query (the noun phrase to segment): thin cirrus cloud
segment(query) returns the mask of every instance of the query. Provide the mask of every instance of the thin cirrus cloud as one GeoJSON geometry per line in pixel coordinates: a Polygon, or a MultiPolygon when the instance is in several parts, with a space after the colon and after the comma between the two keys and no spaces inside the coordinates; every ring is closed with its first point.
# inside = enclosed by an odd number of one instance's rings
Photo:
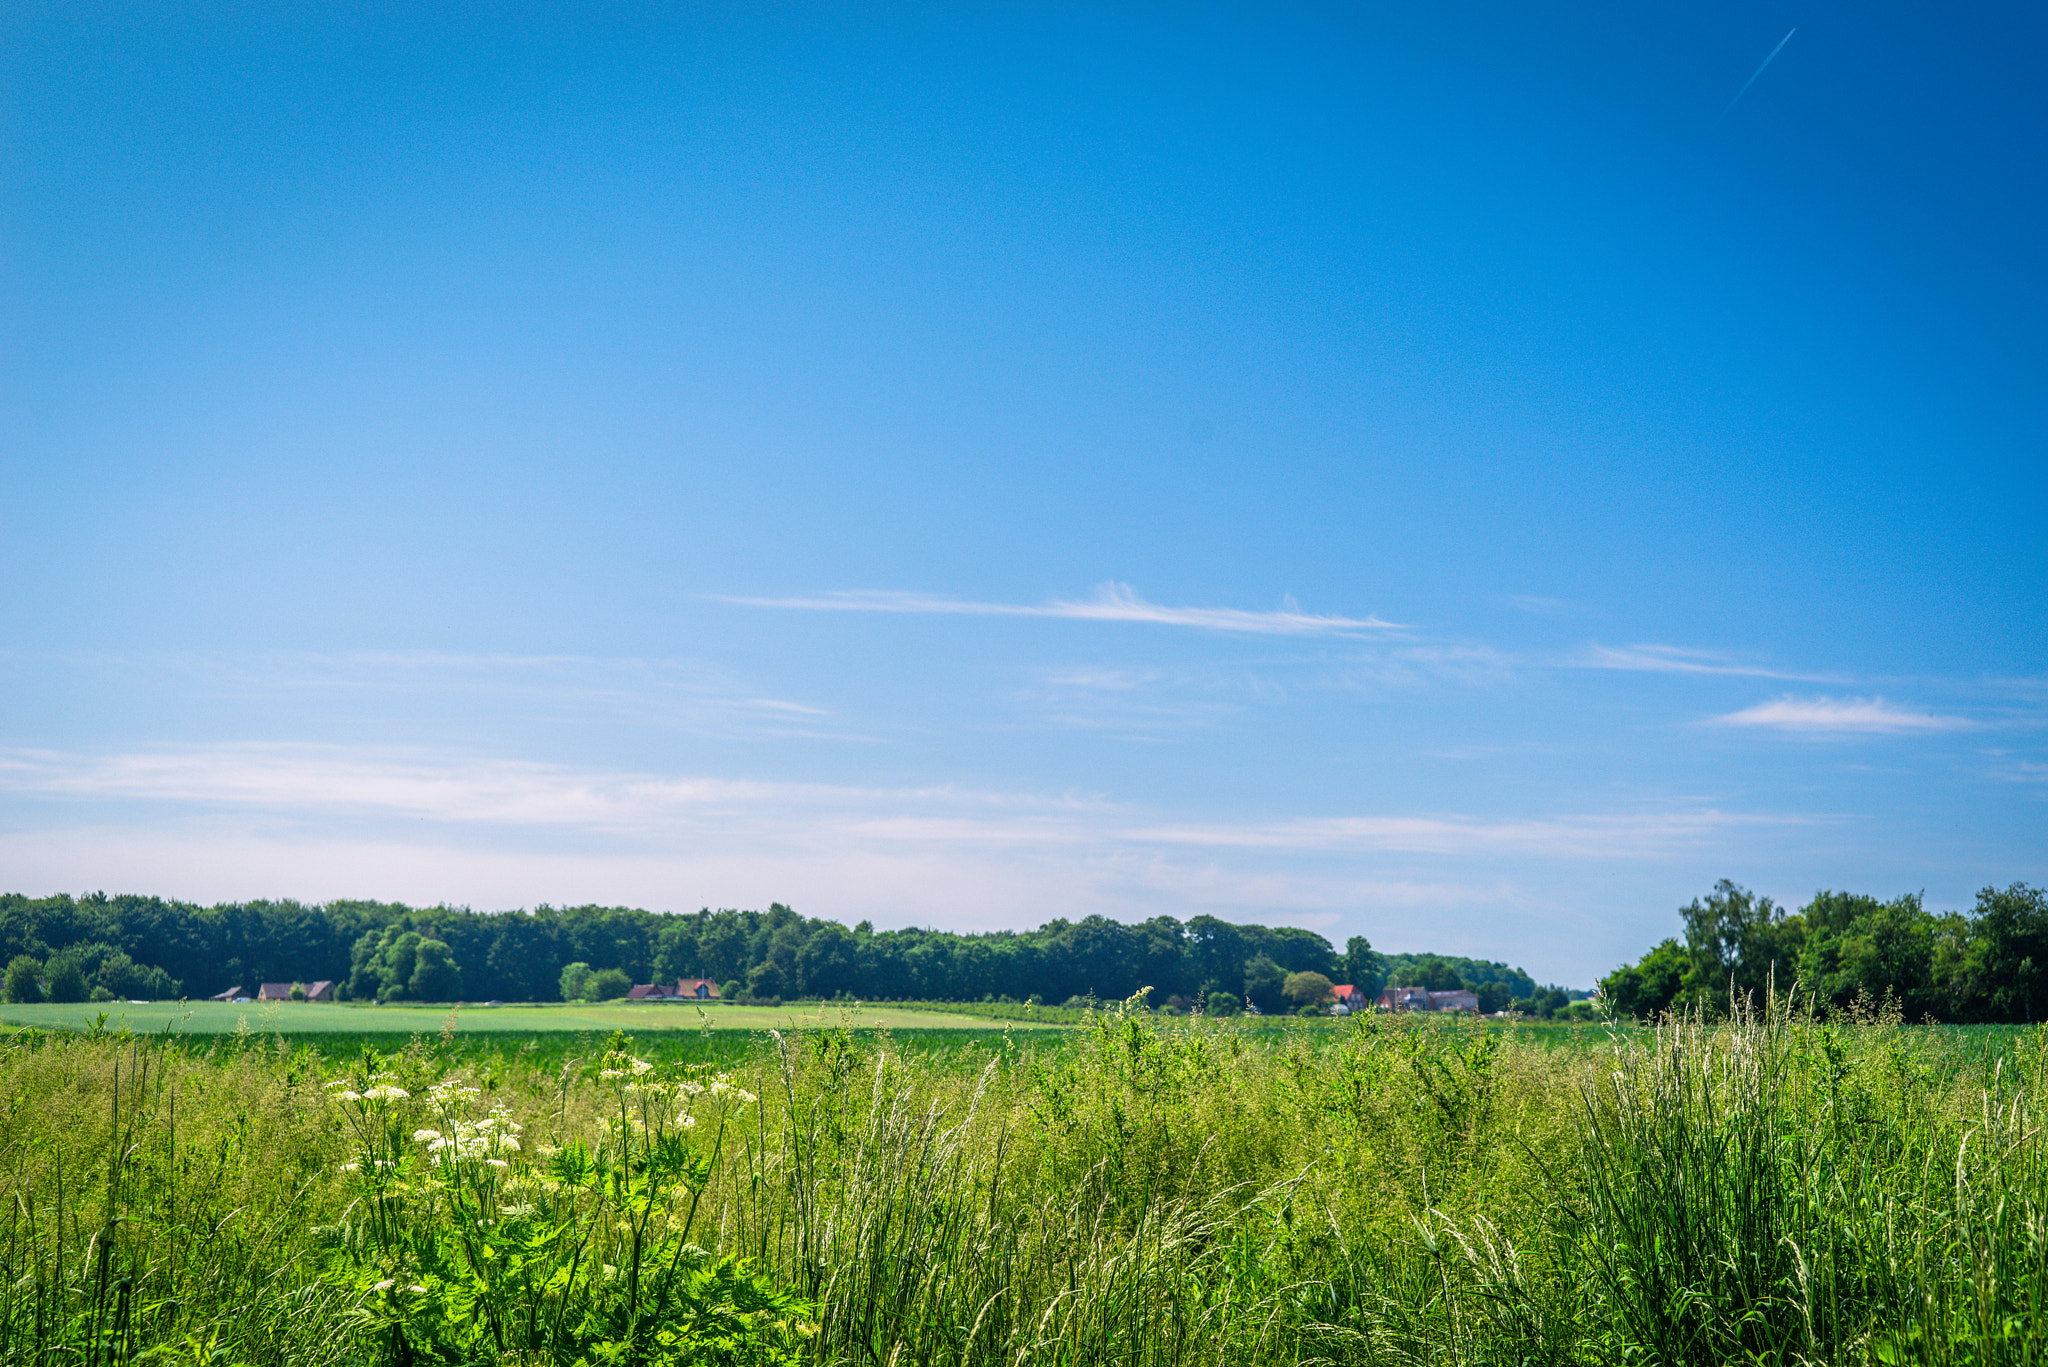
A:
{"type": "Polygon", "coordinates": [[[1728,727],[1755,728],[1807,734],[1870,734],[1885,735],[1938,733],[1967,729],[1976,725],[1968,719],[1907,709],[1878,698],[1793,697],[1788,695],[1710,719],[1708,724],[1728,727]]]}
{"type": "Polygon", "coordinates": [[[1281,636],[1328,636],[1399,630],[1401,625],[1371,615],[1361,618],[1305,612],[1289,598],[1279,610],[1263,611],[1227,608],[1175,607],[1148,602],[1126,584],[1112,582],[1102,585],[1093,598],[1034,605],[971,601],[906,591],[840,591],[808,597],[767,598],[720,596],[716,600],[746,606],[780,609],[925,615],[994,616],[1141,623],[1184,627],[1208,631],[1281,636]]]}
{"type": "Polygon", "coordinates": [[[885,788],[720,779],[394,753],[367,755],[337,746],[234,745],[99,756],[23,750],[0,752],[0,792],[100,803],[141,803],[198,813],[241,810],[287,819],[339,815],[516,831],[548,826],[565,833],[637,836],[658,842],[677,837],[751,834],[766,849],[788,839],[872,845],[1124,850],[1201,847],[1209,852],[1303,851],[1472,855],[1516,851],[1584,857],[1632,858],[1693,844],[1732,828],[1785,824],[1790,818],[1699,809],[1495,819],[1451,815],[1338,817],[1249,824],[1147,823],[1142,813],[1094,795],[1009,793],[946,786],[885,788]]]}
{"type": "Polygon", "coordinates": [[[1815,818],[1727,812],[1709,808],[1617,814],[1578,814],[1555,817],[1483,820],[1454,816],[1324,818],[1232,827],[1201,825],[1155,827],[1127,832],[1129,838],[1162,843],[1274,850],[1347,850],[1464,856],[1502,852],[1534,853],[1575,858],[1638,858],[1664,855],[1734,828],[1810,824],[1815,818]]]}
{"type": "Polygon", "coordinates": [[[1757,677],[1803,682],[1827,682],[1831,677],[1785,671],[1731,660],[1719,653],[1659,644],[1642,644],[1621,648],[1606,647],[1593,643],[1578,662],[1581,667],[1622,671],[1713,676],[1757,677]]]}
{"type": "Polygon", "coordinates": [[[971,812],[991,821],[1041,813],[1072,814],[1093,808],[1093,799],[1073,796],[1027,797],[945,786],[884,788],[669,775],[397,752],[366,754],[340,746],[305,744],[238,744],[94,756],[34,750],[0,751],[0,792],[99,803],[138,802],[196,810],[251,809],[279,816],[347,815],[512,829],[540,827],[664,836],[685,828],[720,829],[738,822],[802,827],[804,821],[837,811],[842,825],[868,823],[874,812],[971,812]]]}

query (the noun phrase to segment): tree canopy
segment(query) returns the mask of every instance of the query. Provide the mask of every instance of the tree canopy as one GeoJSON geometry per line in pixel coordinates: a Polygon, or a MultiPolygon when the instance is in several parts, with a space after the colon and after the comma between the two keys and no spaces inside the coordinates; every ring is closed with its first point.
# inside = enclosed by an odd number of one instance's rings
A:
{"type": "Polygon", "coordinates": [[[1679,909],[1685,939],[1666,938],[1635,963],[1622,966],[1600,982],[1602,998],[1620,1014],[1645,1018],[1676,1009],[1723,1010],[1740,1001],[1759,1003],[1772,991],[1782,995],[1795,987],[1825,1008],[1895,1009],[1906,1021],[2031,1022],[2048,1010],[2048,892],[2021,883],[1981,889],[1970,912],[1932,913],[1917,892],[1882,901],[1874,896],[1822,890],[1798,911],[1788,911],[1724,878],[1708,894],[1679,909]]]}
{"type": "Polygon", "coordinates": [[[968,934],[919,929],[883,931],[802,916],[788,906],[671,913],[598,905],[489,913],[448,906],[416,908],[394,903],[265,901],[202,906],[155,897],[95,894],[80,897],[0,895],[0,963],[24,959],[14,978],[22,990],[50,991],[51,970],[62,962],[61,989],[140,997],[203,996],[271,981],[335,980],[344,999],[389,1001],[595,999],[632,983],[703,977],[721,984],[721,993],[758,999],[853,996],[872,1000],[1116,1000],[1149,986],[1155,1003],[1204,1004],[1213,994],[1284,1010],[1289,975],[1315,974],[1377,993],[1388,963],[1363,937],[1352,937],[1343,952],[1309,929],[1160,916],[1132,925],[1097,916],[1051,920],[1034,930],[968,934]]]}

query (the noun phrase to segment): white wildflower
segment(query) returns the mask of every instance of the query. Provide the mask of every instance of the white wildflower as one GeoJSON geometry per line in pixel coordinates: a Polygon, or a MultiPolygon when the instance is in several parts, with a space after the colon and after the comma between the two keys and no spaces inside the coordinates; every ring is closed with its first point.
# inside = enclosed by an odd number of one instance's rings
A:
{"type": "Polygon", "coordinates": [[[412,1138],[414,1142],[426,1143],[432,1141],[440,1141],[443,1137],[440,1132],[432,1129],[421,1129],[414,1132],[412,1138]]]}
{"type": "Polygon", "coordinates": [[[410,1093],[404,1089],[391,1084],[381,1084],[371,1088],[362,1095],[365,1100],[400,1100],[409,1098],[410,1093]]]}

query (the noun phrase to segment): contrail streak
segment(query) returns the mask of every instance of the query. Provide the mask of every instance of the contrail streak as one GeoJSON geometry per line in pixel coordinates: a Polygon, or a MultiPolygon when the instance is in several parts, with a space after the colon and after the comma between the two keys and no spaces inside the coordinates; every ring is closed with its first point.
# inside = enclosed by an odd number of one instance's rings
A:
{"type": "Polygon", "coordinates": [[[1780,41],[1726,106],[1719,117],[1723,118],[1743,96],[1782,50],[1796,31],[1796,25],[1780,41]]]}

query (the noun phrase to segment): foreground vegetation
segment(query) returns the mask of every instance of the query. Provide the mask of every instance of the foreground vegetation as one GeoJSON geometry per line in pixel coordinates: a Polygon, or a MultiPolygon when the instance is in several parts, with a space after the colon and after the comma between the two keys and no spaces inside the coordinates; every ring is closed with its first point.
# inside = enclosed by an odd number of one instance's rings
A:
{"type": "Polygon", "coordinates": [[[2039,1090],[2048,1077],[2048,1031],[1968,1035],[1883,1020],[1820,1020],[1780,1009],[1766,1017],[1563,1034],[1376,1016],[1256,1027],[1111,1010],[1076,1032],[985,1034],[947,1050],[905,1049],[891,1033],[823,1025],[764,1037],[723,1034],[712,1062],[689,1031],[561,1051],[429,1038],[335,1062],[282,1036],[136,1037],[17,1033],[1,1051],[0,1360],[57,1363],[1407,1363],[2040,1362],[2048,1335],[2048,1181],[2039,1090]]]}

